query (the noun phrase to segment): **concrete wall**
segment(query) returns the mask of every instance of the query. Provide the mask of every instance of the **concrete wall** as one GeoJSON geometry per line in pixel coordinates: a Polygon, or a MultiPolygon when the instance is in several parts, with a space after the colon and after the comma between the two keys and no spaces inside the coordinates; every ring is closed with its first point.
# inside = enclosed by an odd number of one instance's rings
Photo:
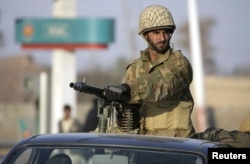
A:
{"type": "Polygon", "coordinates": [[[34,105],[35,104],[27,103],[26,103],[6,104],[1,103],[0,108],[0,132],[1,130],[0,137],[0,142],[11,142],[16,141],[22,138],[20,123],[21,119],[25,124],[27,129],[28,130],[33,133],[34,130],[35,132],[35,121],[36,111],[34,105]]]}
{"type": "MultiPolygon", "coordinates": [[[[250,116],[250,78],[238,77],[237,78],[233,77],[226,77],[210,76],[206,76],[205,79],[205,93],[207,108],[207,113],[214,117],[211,120],[211,125],[228,130],[233,130],[238,129],[241,121],[248,116],[250,116]]],[[[195,122],[197,121],[193,115],[194,121],[195,122]]],[[[194,115],[196,112],[194,110],[194,115]]]]}

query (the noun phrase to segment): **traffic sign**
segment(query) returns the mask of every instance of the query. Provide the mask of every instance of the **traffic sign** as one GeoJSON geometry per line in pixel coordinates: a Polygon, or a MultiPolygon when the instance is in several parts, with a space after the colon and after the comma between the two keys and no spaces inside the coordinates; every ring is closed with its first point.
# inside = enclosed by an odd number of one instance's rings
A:
{"type": "Polygon", "coordinates": [[[43,18],[38,19],[32,18],[33,19],[23,18],[16,20],[16,41],[22,44],[24,48],[58,48],[63,47],[67,49],[70,48],[91,48],[106,47],[110,43],[114,41],[114,19],[110,18],[65,18],[57,18],[49,19],[43,18]]]}

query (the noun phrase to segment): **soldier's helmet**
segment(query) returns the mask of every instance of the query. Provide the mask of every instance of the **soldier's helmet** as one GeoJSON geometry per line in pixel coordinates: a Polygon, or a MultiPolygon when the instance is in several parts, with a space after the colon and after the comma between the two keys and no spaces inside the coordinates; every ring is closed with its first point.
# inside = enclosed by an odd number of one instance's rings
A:
{"type": "Polygon", "coordinates": [[[140,15],[139,21],[139,25],[138,34],[140,35],[152,30],[165,28],[169,28],[172,32],[173,33],[176,27],[171,13],[166,7],[159,5],[151,5],[144,9],[140,15]]]}

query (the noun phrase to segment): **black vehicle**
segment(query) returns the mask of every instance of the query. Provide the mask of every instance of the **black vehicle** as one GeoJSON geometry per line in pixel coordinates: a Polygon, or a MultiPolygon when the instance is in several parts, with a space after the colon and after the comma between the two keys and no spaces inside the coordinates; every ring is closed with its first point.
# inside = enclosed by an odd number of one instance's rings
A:
{"type": "Polygon", "coordinates": [[[2,164],[52,164],[50,163],[57,164],[104,164],[154,164],[170,163],[179,164],[207,164],[207,158],[208,148],[212,148],[227,147],[227,146],[220,143],[188,138],[149,136],[129,134],[94,133],[72,133],[68,134],[64,133],[58,134],[47,134],[37,135],[23,140],[16,144],[3,159],[2,164]]]}

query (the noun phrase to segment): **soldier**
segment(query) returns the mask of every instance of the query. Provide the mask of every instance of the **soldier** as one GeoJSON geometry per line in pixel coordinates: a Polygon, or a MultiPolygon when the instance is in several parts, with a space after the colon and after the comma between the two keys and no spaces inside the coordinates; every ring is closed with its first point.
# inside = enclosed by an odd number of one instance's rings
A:
{"type": "Polygon", "coordinates": [[[192,81],[193,75],[192,68],[188,59],[184,56],[180,50],[174,50],[173,46],[170,42],[172,35],[176,28],[172,15],[168,9],[159,5],[152,5],[143,10],[140,16],[139,23],[139,29],[138,34],[142,36],[147,43],[148,47],[140,53],[140,57],[127,66],[126,72],[122,84],[117,86],[114,86],[122,91],[117,91],[113,89],[109,90],[105,95],[111,99],[115,99],[119,101],[126,101],[130,103],[141,103],[143,107],[140,112],[140,134],[161,135],[187,137],[195,133],[193,125],[190,117],[193,109],[194,102],[189,88],[192,81]]]}
{"type": "Polygon", "coordinates": [[[246,148],[250,148],[250,131],[246,131],[234,130],[231,131],[220,128],[211,127],[202,132],[196,133],[193,135],[189,137],[192,138],[198,139],[211,141],[215,142],[219,142],[227,144],[229,147],[246,148]]]}

